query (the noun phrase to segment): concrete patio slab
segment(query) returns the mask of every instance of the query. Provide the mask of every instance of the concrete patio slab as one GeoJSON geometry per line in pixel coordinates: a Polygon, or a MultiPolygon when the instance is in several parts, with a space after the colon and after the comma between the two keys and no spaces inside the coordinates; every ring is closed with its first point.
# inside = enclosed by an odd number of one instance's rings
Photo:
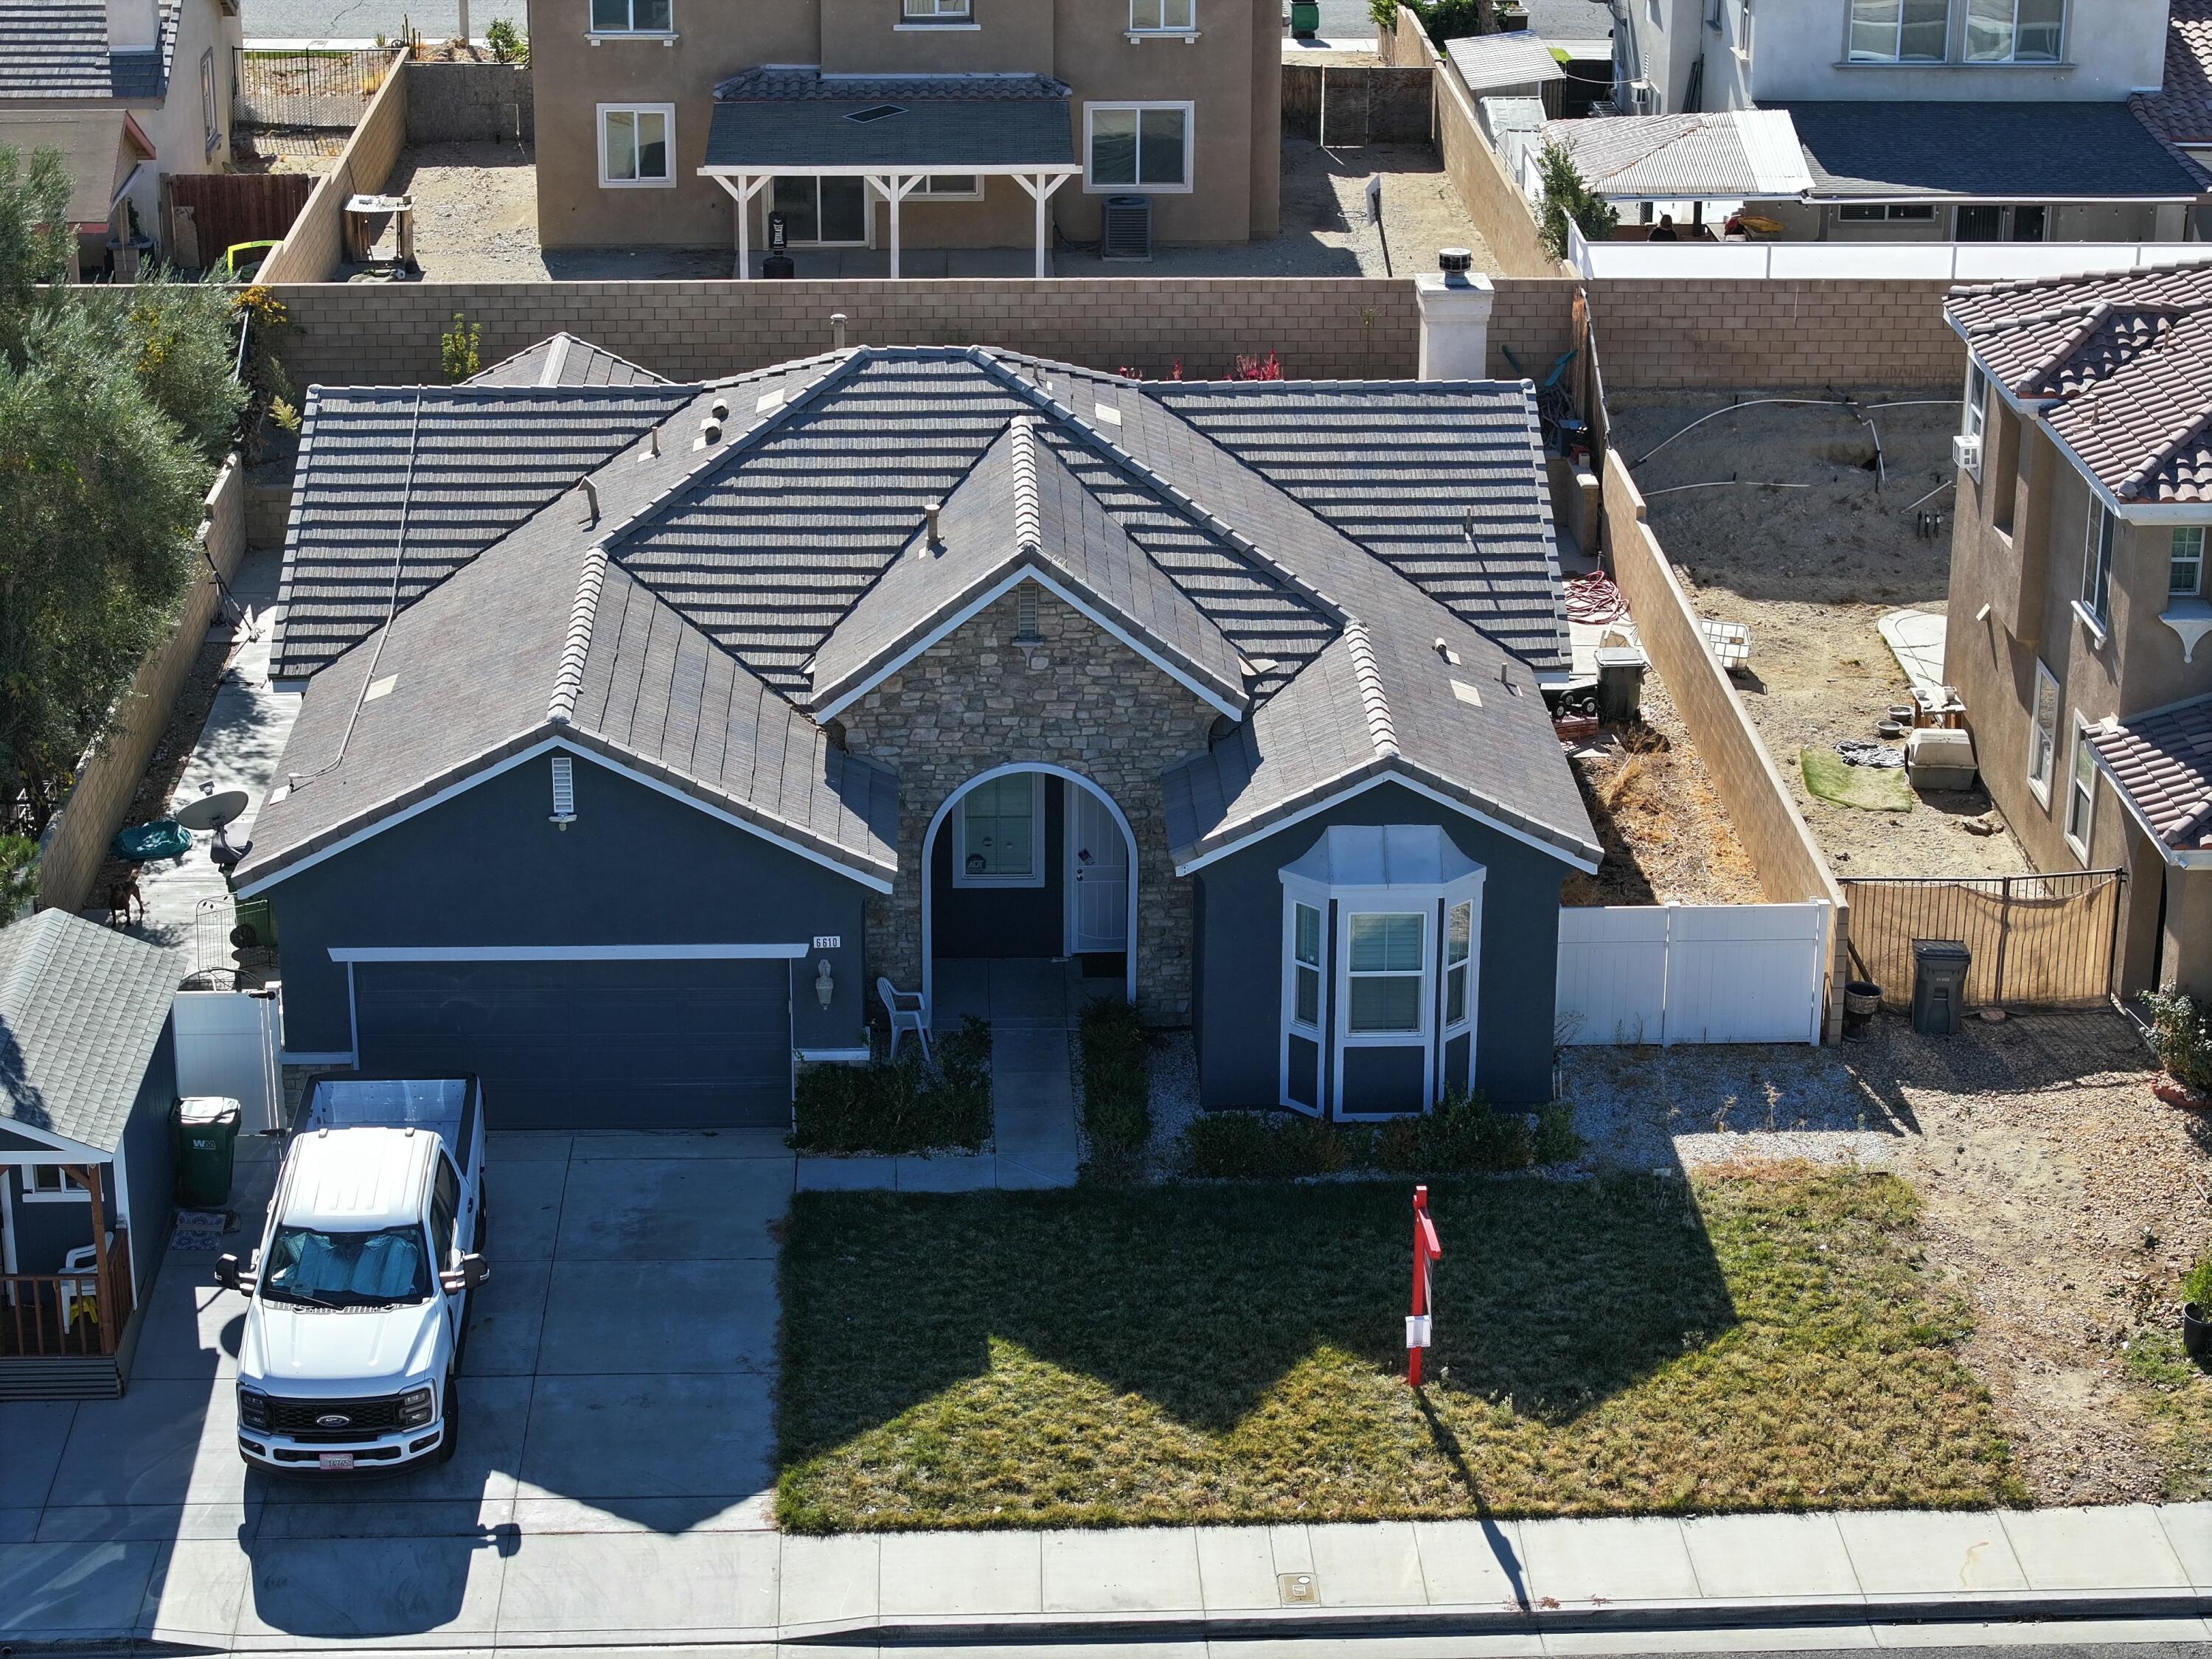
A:
{"type": "Polygon", "coordinates": [[[1315,1525],[1307,1529],[1322,1606],[1332,1607],[1425,1605],[1428,1599],[1413,1524],[1401,1522],[1315,1525]]]}
{"type": "Polygon", "coordinates": [[[27,1543],[34,1540],[44,1511],[35,1506],[0,1509],[0,1544],[27,1543]]]}
{"type": "Polygon", "coordinates": [[[567,1159],[528,1161],[502,1166],[487,1152],[486,1182],[489,1202],[483,1255],[493,1263],[516,1261],[543,1265],[553,1257],[568,1170],[567,1159]]]}
{"type": "Polygon", "coordinates": [[[163,1547],[151,1542],[108,1542],[91,1544],[17,1544],[0,1547],[0,1608],[5,1608],[6,1629],[17,1637],[64,1639],[137,1626],[144,1595],[163,1547]]]}
{"type": "Polygon", "coordinates": [[[775,1261],[757,1259],[742,1261],[603,1261],[562,1263],[544,1307],[536,1368],[540,1376],[690,1372],[719,1374],[735,1370],[764,1373],[773,1368],[779,1309],[775,1261]]]}
{"type": "Polygon", "coordinates": [[[1045,1613],[1146,1612],[1197,1608],[1204,1604],[1195,1534],[1190,1528],[1134,1528],[1111,1532],[1048,1532],[1042,1536],[1042,1600],[1045,1613]]]}
{"type": "Polygon", "coordinates": [[[524,1535],[574,1534],[773,1531],[772,1493],[757,1492],[745,1497],[716,1500],[626,1498],[616,1501],[530,1496],[519,1498],[514,1505],[513,1523],[524,1535]]]}
{"type": "Polygon", "coordinates": [[[263,1504],[258,1497],[179,1504],[101,1504],[51,1506],[36,1515],[39,1542],[165,1541],[184,1539],[234,1542],[252,1536],[259,1523],[263,1504]]]}
{"type": "Polygon", "coordinates": [[[39,1507],[46,1504],[77,1407],[73,1401],[22,1401],[0,1403],[0,1443],[9,1446],[9,1456],[0,1460],[0,1507],[39,1507]]]}
{"type": "Polygon", "coordinates": [[[138,1349],[131,1374],[133,1385],[146,1381],[235,1377],[246,1309],[246,1297],[210,1283],[204,1271],[194,1272],[184,1263],[165,1263],[147,1300],[141,1322],[138,1349]]]}
{"type": "Polygon", "coordinates": [[[1860,1588],[1870,1596],[2026,1589],[2028,1584],[1998,1515],[1985,1513],[1844,1514],[1836,1520],[1860,1588]]]}
{"type": "Polygon", "coordinates": [[[594,1498],[717,1498],[731,1501],[765,1490],[771,1482],[772,1382],[764,1376],[738,1375],[723,1377],[664,1376],[540,1376],[534,1384],[520,1468],[525,1496],[594,1498]],[[654,1425],[651,1434],[638,1431],[642,1423],[654,1425]]]}
{"type": "Polygon", "coordinates": [[[1427,1601],[1432,1605],[1524,1607],[1529,1604],[1528,1569],[1522,1553],[1519,1524],[1510,1522],[1452,1521],[1413,1522],[1427,1601]]]}
{"type": "Polygon", "coordinates": [[[137,1628],[159,1640],[182,1645],[228,1647],[249,1586],[251,1559],[243,1548],[213,1540],[187,1540],[166,1547],[145,1591],[137,1628]]]}
{"type": "Polygon", "coordinates": [[[1267,1529],[1255,1528],[1206,1528],[1194,1529],[1203,1607],[1210,1613],[1267,1608],[1277,1606],[1279,1599],[1273,1553],[1267,1529]]]}
{"type": "Polygon", "coordinates": [[[769,1534],[694,1533],[675,1535],[635,1534],[525,1537],[507,1564],[497,1625],[502,1638],[652,1633],[673,1638],[740,1637],[748,1631],[772,1636],[778,1617],[776,1540],[769,1534]],[[650,1585],[650,1596],[640,1596],[637,1588],[650,1585]]]}
{"type": "Polygon", "coordinates": [[[1691,1600],[1699,1596],[1698,1582],[1678,1522],[1671,1519],[1641,1518],[1617,1520],[1576,1520],[1523,1526],[1522,1540],[1532,1593],[1536,1598],[1553,1597],[1565,1606],[1583,1606],[1595,1601],[1691,1600]]]}
{"type": "Polygon", "coordinates": [[[878,1611],[879,1537],[866,1534],[826,1537],[785,1536],[781,1541],[781,1616],[787,1628],[846,1626],[875,1619],[878,1611]]]}
{"type": "Polygon", "coordinates": [[[880,1614],[885,1620],[918,1617],[980,1617],[1037,1613],[1042,1610],[1042,1551],[1039,1534],[965,1533],[962,1534],[894,1534],[884,1537],[879,1559],[880,1614]]]}
{"type": "Polygon", "coordinates": [[[512,1523],[514,1499],[506,1497],[449,1499],[386,1498],[363,1493],[349,1502],[266,1504],[261,1509],[258,1530],[252,1535],[256,1542],[301,1539],[420,1537],[457,1538],[490,1537],[495,1529],[512,1523]]]}
{"type": "Polygon", "coordinates": [[[1049,1190],[1074,1186],[1079,1170],[1079,1156],[1072,1151],[1060,1154],[1018,1155],[1002,1151],[997,1157],[996,1183],[1000,1190],[1049,1190]]]}
{"type": "Polygon", "coordinates": [[[495,1170],[507,1165],[540,1162],[567,1163],[572,1155],[574,1136],[568,1133],[545,1131],[492,1131],[487,1133],[486,1169],[495,1170]]]}
{"type": "Polygon", "coordinates": [[[1809,1598],[1855,1596],[1861,1589],[1834,1517],[1827,1515],[1703,1516],[1684,1521],[1680,1528],[1699,1587],[1705,1596],[1723,1598],[1809,1598]]]}
{"type": "Polygon", "coordinates": [[[1310,1573],[1315,1570],[1315,1559],[1308,1528],[1301,1524],[1270,1526],[1266,1529],[1272,1553],[1274,1574],[1310,1573]]]}
{"type": "Polygon", "coordinates": [[[786,1212],[793,1182],[792,1164],[760,1160],[635,1159],[574,1161],[569,1167],[556,1245],[557,1258],[640,1261],[726,1260],[745,1257],[773,1259],[776,1247],[769,1226],[786,1212]]]}
{"type": "Polygon", "coordinates": [[[464,1371],[475,1376],[530,1375],[536,1370],[551,1273],[550,1264],[521,1261],[497,1261],[489,1279],[471,1294],[464,1371]]]}
{"type": "Polygon", "coordinates": [[[896,1190],[899,1159],[888,1157],[802,1157],[797,1160],[796,1187],[802,1191],[896,1190]]]}
{"type": "Polygon", "coordinates": [[[118,1401],[88,1402],[74,1419],[53,1486],[78,1504],[181,1505],[194,1502],[234,1500],[242,1495],[245,1473],[237,1453],[234,1392],[202,1381],[149,1381],[134,1384],[118,1401]]]}
{"type": "Polygon", "coordinates": [[[2191,1582],[2153,1506],[2138,1504],[2094,1509],[2007,1511],[2001,1517],[2015,1556],[2032,1588],[2039,1590],[2186,1587],[2191,1582]]]}
{"type": "Polygon", "coordinates": [[[491,1540],[436,1538],[258,1540],[248,1552],[252,1571],[239,1611],[234,1642],[242,1648],[373,1643],[383,1645],[454,1645],[454,1639],[488,1635],[498,1626],[503,1562],[491,1540]]]}

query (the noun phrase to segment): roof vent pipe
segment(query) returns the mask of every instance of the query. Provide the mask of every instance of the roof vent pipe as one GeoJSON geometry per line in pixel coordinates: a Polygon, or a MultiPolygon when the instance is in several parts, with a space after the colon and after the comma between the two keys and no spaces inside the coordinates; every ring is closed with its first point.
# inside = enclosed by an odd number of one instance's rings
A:
{"type": "Polygon", "coordinates": [[[729,405],[726,398],[719,396],[710,404],[709,412],[714,421],[720,422],[726,422],[729,413],[729,405]]]}
{"type": "Polygon", "coordinates": [[[720,442],[723,428],[720,422],[710,417],[702,422],[702,434],[701,441],[702,445],[712,445],[720,442]]]}
{"type": "Polygon", "coordinates": [[[933,551],[941,546],[940,525],[941,501],[932,501],[925,507],[926,531],[926,548],[933,551]]]}
{"type": "Polygon", "coordinates": [[[659,435],[659,427],[649,428],[647,436],[648,453],[651,457],[658,459],[660,453],[659,435]]]}
{"type": "Polygon", "coordinates": [[[580,481],[580,487],[585,495],[591,522],[596,523],[600,516],[598,492],[594,482],[587,478],[580,481]]]}
{"type": "Polygon", "coordinates": [[[846,330],[848,319],[844,313],[836,313],[832,314],[830,319],[833,349],[842,351],[846,349],[847,343],[846,330]]]}

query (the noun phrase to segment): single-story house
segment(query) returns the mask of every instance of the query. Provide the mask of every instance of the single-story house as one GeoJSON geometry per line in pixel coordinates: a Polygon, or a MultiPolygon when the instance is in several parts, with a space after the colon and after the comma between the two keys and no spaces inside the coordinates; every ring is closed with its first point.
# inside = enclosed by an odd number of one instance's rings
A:
{"type": "MultiPolygon", "coordinates": [[[[16,112],[0,104],[0,147],[15,149],[26,164],[39,149],[56,150],[70,184],[66,218],[77,236],[74,250],[80,276],[89,277],[101,275],[110,260],[109,244],[126,244],[133,233],[132,210],[147,200],[156,152],[153,143],[128,109],[16,112]]],[[[150,234],[153,220],[150,211],[142,213],[142,222],[150,234]]]]}
{"type": "Polygon", "coordinates": [[[289,1060],[479,1073],[497,1125],[787,1123],[796,1064],[865,1058],[877,977],[929,995],[939,962],[960,957],[1073,958],[1125,991],[1150,1022],[1194,1027],[1204,1101],[1364,1117],[1423,1109],[1456,1088],[1517,1103],[1549,1097],[1559,884],[1600,853],[1543,695],[1569,674],[1567,630],[1533,389],[1522,383],[1146,383],[985,348],[860,347],[702,385],[669,385],[580,343],[556,338],[462,386],[314,389],[306,408],[271,672],[305,696],[237,884],[280,914],[289,1060]]]}
{"type": "Polygon", "coordinates": [[[182,970],[177,952],[60,910],[47,910],[0,928],[0,1398],[113,1395],[120,1391],[130,1324],[157,1270],[173,1215],[173,1170],[171,1113],[178,1091],[171,1006],[182,970]]]}

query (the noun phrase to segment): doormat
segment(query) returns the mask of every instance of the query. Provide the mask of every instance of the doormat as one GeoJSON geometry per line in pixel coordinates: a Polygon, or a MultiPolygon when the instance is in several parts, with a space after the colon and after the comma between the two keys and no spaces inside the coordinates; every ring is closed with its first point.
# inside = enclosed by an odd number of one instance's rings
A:
{"type": "Polygon", "coordinates": [[[217,1249],[224,1235],[238,1229],[238,1217],[234,1211],[206,1211],[180,1210],[176,1212],[171,1249],[186,1251],[203,1251],[217,1249]]]}

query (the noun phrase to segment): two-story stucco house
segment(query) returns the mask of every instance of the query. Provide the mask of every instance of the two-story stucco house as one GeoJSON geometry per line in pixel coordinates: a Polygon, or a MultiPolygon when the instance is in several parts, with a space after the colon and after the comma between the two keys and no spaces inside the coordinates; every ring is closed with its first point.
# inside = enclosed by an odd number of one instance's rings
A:
{"type": "Polygon", "coordinates": [[[1041,272],[1056,233],[1081,242],[1099,238],[1105,197],[1150,198],[1154,238],[1164,242],[1237,241],[1273,235],[1278,222],[1281,38],[1277,0],[533,0],[531,10],[539,237],[546,247],[642,245],[733,246],[753,276],[773,213],[797,248],[927,249],[1033,249],[1041,272]]]}
{"type": "Polygon", "coordinates": [[[931,1000],[945,963],[1016,959],[1040,975],[1080,969],[1160,1024],[1193,1028],[1204,1101],[1367,1118],[1419,1109],[1472,1083],[1503,1103],[1549,1097],[1561,880],[1600,852],[1542,694],[1568,668],[1564,607],[1533,389],[1527,382],[1142,382],[979,348],[861,347],[705,385],[672,385],[565,337],[459,387],[321,389],[307,401],[272,673],[305,695],[238,884],[282,918],[286,1054],[293,1061],[477,1072],[495,1121],[510,1126],[787,1124],[794,1063],[862,1057],[878,975],[931,1000]]]}
{"type": "Polygon", "coordinates": [[[235,0],[0,0],[0,143],[25,155],[46,148],[60,153],[71,180],[69,216],[79,233],[79,268],[89,277],[109,265],[109,242],[123,243],[127,264],[137,257],[128,246],[134,232],[155,252],[163,245],[160,182],[162,176],[226,171],[229,167],[232,91],[241,27],[235,0]]]}
{"type": "Polygon", "coordinates": [[[2212,273],[2198,268],[1955,289],[1945,313],[1970,350],[1953,554],[1945,675],[1964,696],[1984,784],[2039,869],[2126,871],[2116,974],[2124,992],[2177,982],[2199,994],[2212,994],[2212,589],[2205,569],[2212,520],[2212,273]]]}
{"type": "Polygon", "coordinates": [[[1787,112],[1802,150],[1810,188],[1755,206],[1794,240],[1887,241],[2133,241],[2185,240],[2206,175],[2139,120],[2130,98],[2160,88],[2168,46],[2167,0],[1613,0],[1616,106],[1623,113],[1671,115],[1754,108],[1787,112]]]}

